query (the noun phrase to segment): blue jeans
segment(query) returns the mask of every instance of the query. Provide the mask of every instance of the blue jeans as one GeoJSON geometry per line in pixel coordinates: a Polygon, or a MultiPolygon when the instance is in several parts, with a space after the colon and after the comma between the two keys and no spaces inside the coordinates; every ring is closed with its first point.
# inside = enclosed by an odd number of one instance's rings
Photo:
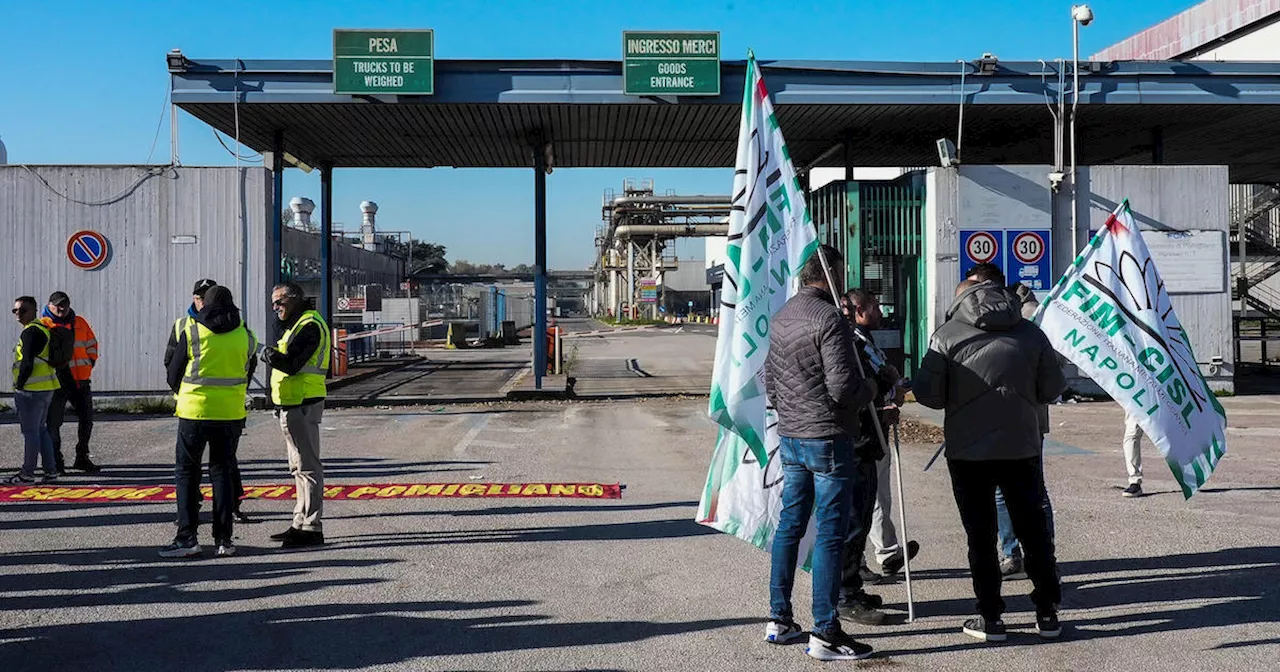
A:
{"type": "Polygon", "coordinates": [[[814,632],[822,635],[839,631],[837,604],[840,592],[843,546],[849,523],[852,505],[851,473],[854,460],[852,442],[846,435],[824,439],[801,439],[782,437],[779,454],[782,463],[784,479],[780,520],[774,539],[771,559],[770,606],[772,620],[794,621],[791,600],[801,539],[807,529],[811,513],[816,516],[816,540],[812,554],[812,571],[814,632]]]}
{"type": "Polygon", "coordinates": [[[19,418],[20,427],[24,438],[24,458],[20,474],[33,478],[38,459],[42,460],[44,475],[49,476],[56,474],[56,462],[52,437],[47,426],[47,415],[54,395],[54,391],[27,391],[19,390],[14,393],[15,405],[19,418]]]}
{"type": "MultiPolygon", "coordinates": [[[[1020,543],[1013,529],[1013,524],[1001,489],[997,488],[995,492],[995,499],[997,510],[998,534],[998,542],[1001,558],[1022,558],[1022,553],[1020,543]]],[[[1041,497],[1041,507],[1045,514],[1050,542],[1054,542],[1054,519],[1052,507],[1046,488],[1042,488],[1041,497]]],[[[1043,474],[1040,481],[1043,485],[1043,474]]]]}

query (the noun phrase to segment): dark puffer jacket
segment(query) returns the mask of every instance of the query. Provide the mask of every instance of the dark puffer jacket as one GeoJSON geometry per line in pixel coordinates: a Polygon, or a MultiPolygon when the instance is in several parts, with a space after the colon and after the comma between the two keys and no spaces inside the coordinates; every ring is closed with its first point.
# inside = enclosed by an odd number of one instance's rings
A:
{"type": "Polygon", "coordinates": [[[948,460],[1009,460],[1039,456],[1042,444],[1037,408],[1054,400],[1065,388],[1065,380],[1052,345],[1036,325],[1022,318],[1020,307],[1008,290],[988,282],[971,287],[956,298],[947,312],[948,321],[933,334],[930,347],[913,382],[916,399],[927,407],[945,409],[944,433],[948,460]]]}
{"type": "Polygon", "coordinates": [[[851,326],[837,310],[825,290],[805,286],[773,316],[770,325],[770,348],[765,367],[768,399],[778,413],[780,435],[793,438],[826,438],[844,434],[856,437],[858,429],[857,409],[870,401],[875,389],[859,375],[851,339],[851,326]]]}

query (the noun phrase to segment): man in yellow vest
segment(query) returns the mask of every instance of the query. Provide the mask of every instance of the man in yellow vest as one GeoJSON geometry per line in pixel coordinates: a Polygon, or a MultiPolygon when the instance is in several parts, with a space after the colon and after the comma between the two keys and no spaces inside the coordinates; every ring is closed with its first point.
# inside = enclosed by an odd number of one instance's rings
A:
{"type": "Polygon", "coordinates": [[[296,501],[292,527],[270,538],[282,542],[283,549],[323,545],[322,517],[324,482],[323,468],[320,458],[320,426],[326,393],[326,378],[330,362],[330,330],[320,314],[308,306],[302,288],[292,282],[275,286],[272,296],[272,305],[284,330],[275,348],[263,348],[262,359],[271,369],[271,394],[286,442],[290,469],[295,479],[296,501]]]}
{"type": "Polygon", "coordinates": [[[167,382],[176,395],[176,415],[179,419],[175,459],[175,476],[178,513],[177,532],[173,542],[158,553],[165,558],[198,557],[202,552],[197,539],[201,496],[200,485],[205,444],[209,446],[210,479],[213,491],[213,515],[212,528],[217,556],[230,556],[236,552],[232,541],[234,500],[233,479],[236,446],[246,418],[245,404],[247,385],[256,365],[257,338],[246,327],[229,289],[216,285],[205,293],[202,309],[182,324],[185,328],[178,337],[178,346],[166,366],[167,382]]]}
{"type": "Polygon", "coordinates": [[[22,328],[19,343],[15,346],[12,370],[15,404],[24,440],[24,461],[19,473],[7,480],[12,485],[26,485],[55,482],[58,478],[52,439],[46,423],[47,415],[55,391],[60,387],[54,368],[49,364],[51,336],[49,330],[37,320],[37,303],[33,296],[22,296],[15,300],[12,312],[22,328]],[[43,463],[43,478],[37,480],[35,473],[38,457],[43,463]]]}
{"type": "MultiPolygon", "coordinates": [[[[167,370],[175,356],[185,351],[185,347],[179,348],[179,340],[182,334],[186,332],[189,323],[205,306],[204,295],[218,284],[213,279],[205,278],[197,281],[193,287],[192,301],[183,317],[175,321],[174,328],[170,333],[163,362],[167,370]]],[[[232,461],[232,485],[235,498],[233,516],[238,523],[253,523],[247,515],[242,512],[241,505],[245,492],[243,487],[241,473],[238,466],[238,461],[232,461]]],[[[239,435],[236,444],[238,449],[239,435]]],[[[255,359],[254,364],[255,369],[257,363],[255,359]]]]}

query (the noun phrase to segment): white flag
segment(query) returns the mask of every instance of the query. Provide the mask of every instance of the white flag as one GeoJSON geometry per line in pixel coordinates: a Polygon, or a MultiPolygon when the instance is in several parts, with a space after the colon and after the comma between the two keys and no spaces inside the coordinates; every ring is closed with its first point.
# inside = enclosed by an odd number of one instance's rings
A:
{"type": "Polygon", "coordinates": [[[1187,499],[1202,486],[1226,451],[1226,414],[1200,373],[1190,341],[1176,315],[1161,277],[1130,211],[1127,199],[1116,209],[1042,305],[1034,318],[1057,349],[1112,396],[1139,425],[1165,458],[1187,499]]]}
{"type": "MultiPolygon", "coordinates": [[[[816,233],[766,89],[753,55],[748,60],[739,138],[720,315],[719,336],[712,379],[709,414],[721,427],[696,521],[769,550],[781,511],[782,470],[776,458],[780,443],[774,411],[766,405],[764,365],[768,352],[771,317],[798,290],[798,272],[817,247],[816,233]]],[[[799,558],[807,558],[809,547],[804,544],[799,558]]]]}

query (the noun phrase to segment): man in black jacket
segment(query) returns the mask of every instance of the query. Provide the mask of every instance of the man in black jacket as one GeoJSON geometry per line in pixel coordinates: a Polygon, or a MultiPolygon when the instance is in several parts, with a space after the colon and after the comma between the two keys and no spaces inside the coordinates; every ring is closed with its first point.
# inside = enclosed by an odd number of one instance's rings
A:
{"type": "Polygon", "coordinates": [[[1022,543],[1026,568],[1035,588],[1031,596],[1037,611],[1037,628],[1043,638],[1057,637],[1061,631],[1056,610],[1061,597],[1054,548],[1040,504],[1043,488],[1042,441],[1037,409],[1057,397],[1065,387],[1065,380],[1052,345],[1038,327],[1022,318],[1020,307],[1006,288],[996,283],[965,280],[957,289],[957,295],[946,314],[947,321],[935,332],[913,385],[917,401],[930,408],[945,409],[944,428],[946,452],[955,497],[968,542],[968,556],[980,617],[964,622],[964,633],[985,641],[1005,641],[1000,571],[996,550],[995,489],[1002,489],[1016,533],[1022,543]]]}
{"type": "Polygon", "coordinates": [[[849,526],[855,483],[853,444],[858,434],[858,409],[870,401],[875,390],[858,375],[850,326],[835,307],[830,281],[838,283],[843,276],[840,254],[824,244],[821,254],[814,252],[801,271],[802,288],[772,317],[765,369],[767,396],[777,415],[781,445],[778,453],[783,469],[782,511],[773,543],[770,591],[771,611],[765,640],[782,645],[799,639],[805,632],[793,619],[791,598],[801,541],[812,515],[816,516],[817,538],[812,552],[813,626],[807,654],[821,660],[853,660],[870,656],[872,648],[855,640],[841,630],[837,608],[840,593],[843,544],[849,526]],[[829,267],[824,268],[821,260],[824,255],[829,267]]]}

